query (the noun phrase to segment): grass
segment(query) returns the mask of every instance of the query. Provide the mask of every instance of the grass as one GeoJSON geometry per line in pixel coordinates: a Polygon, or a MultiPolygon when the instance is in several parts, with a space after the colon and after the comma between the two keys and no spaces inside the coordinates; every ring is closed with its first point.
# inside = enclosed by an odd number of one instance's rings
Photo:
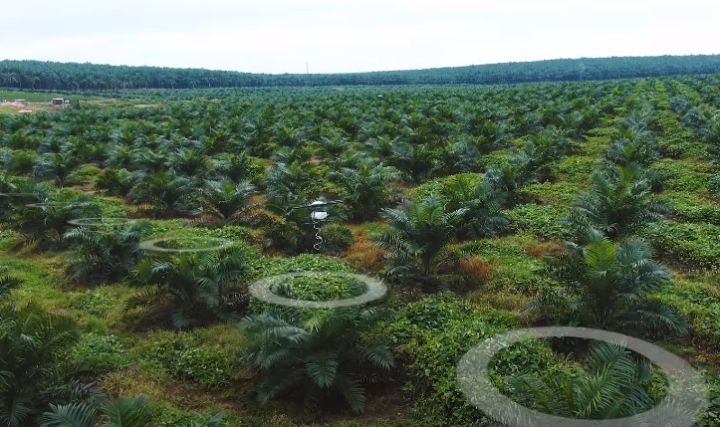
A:
{"type": "Polygon", "coordinates": [[[44,102],[49,101],[53,98],[60,97],[66,97],[67,94],[44,92],[20,91],[14,91],[0,90],[0,99],[5,99],[9,100],[22,99],[29,102],[44,102]]]}
{"type": "Polygon", "coordinates": [[[0,115],[5,114],[11,114],[9,115],[19,114],[18,109],[13,107],[3,106],[0,105],[0,115]]]}

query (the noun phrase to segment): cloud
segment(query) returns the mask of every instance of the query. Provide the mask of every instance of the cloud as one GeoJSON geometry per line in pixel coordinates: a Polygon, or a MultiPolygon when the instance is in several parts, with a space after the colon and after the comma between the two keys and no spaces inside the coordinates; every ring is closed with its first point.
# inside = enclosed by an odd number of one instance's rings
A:
{"type": "Polygon", "coordinates": [[[312,1],[270,0],[262,1],[196,0],[126,0],[82,1],[25,0],[2,5],[4,25],[0,27],[0,58],[54,60],[122,64],[196,67],[261,72],[304,72],[306,61],[314,72],[358,71],[417,68],[566,57],[592,56],[718,53],[717,45],[720,5],[712,1],[629,1],[607,0],[602,2],[506,0],[501,2],[445,0],[441,2],[421,0],[312,1]]]}

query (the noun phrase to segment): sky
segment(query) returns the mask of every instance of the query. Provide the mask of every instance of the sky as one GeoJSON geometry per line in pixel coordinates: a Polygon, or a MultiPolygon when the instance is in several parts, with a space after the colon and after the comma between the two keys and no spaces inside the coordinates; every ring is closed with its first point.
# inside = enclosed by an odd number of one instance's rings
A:
{"type": "Polygon", "coordinates": [[[469,1],[447,0],[14,0],[0,0],[0,59],[28,59],[125,65],[145,65],[202,68],[271,73],[318,73],[410,69],[560,58],[697,54],[720,54],[720,0],[598,0],[481,0],[469,1]]]}

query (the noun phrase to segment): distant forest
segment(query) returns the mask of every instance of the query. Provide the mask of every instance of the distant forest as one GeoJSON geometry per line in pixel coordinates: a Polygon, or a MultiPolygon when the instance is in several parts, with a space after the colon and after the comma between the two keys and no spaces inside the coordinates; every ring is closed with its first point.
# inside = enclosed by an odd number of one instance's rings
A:
{"type": "Polygon", "coordinates": [[[429,84],[507,84],[546,81],[570,81],[662,76],[685,74],[703,74],[720,72],[720,55],[695,55],[687,56],[627,57],[564,59],[414,70],[329,74],[264,74],[198,69],[122,66],[34,61],[0,60],[0,87],[37,90],[85,90],[159,88],[257,87],[272,86],[384,85],[429,84]]]}

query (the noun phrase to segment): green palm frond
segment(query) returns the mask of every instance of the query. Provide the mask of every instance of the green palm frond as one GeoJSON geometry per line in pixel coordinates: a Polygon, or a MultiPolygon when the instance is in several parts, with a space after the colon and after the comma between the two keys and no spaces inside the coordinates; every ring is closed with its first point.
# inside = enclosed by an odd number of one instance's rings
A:
{"type": "Polygon", "coordinates": [[[316,385],[322,388],[329,388],[335,381],[338,365],[337,355],[336,354],[324,352],[313,354],[305,359],[305,365],[309,376],[316,385]]]}
{"type": "Polygon", "coordinates": [[[97,416],[97,409],[84,404],[80,403],[79,404],[59,405],[50,405],[50,411],[43,414],[40,418],[40,427],[94,427],[97,416]]]}
{"type": "Polygon", "coordinates": [[[122,399],[112,400],[104,404],[102,408],[104,420],[100,423],[98,427],[147,427],[151,426],[149,409],[147,405],[147,398],[144,396],[140,396],[133,399],[122,399]]]}

